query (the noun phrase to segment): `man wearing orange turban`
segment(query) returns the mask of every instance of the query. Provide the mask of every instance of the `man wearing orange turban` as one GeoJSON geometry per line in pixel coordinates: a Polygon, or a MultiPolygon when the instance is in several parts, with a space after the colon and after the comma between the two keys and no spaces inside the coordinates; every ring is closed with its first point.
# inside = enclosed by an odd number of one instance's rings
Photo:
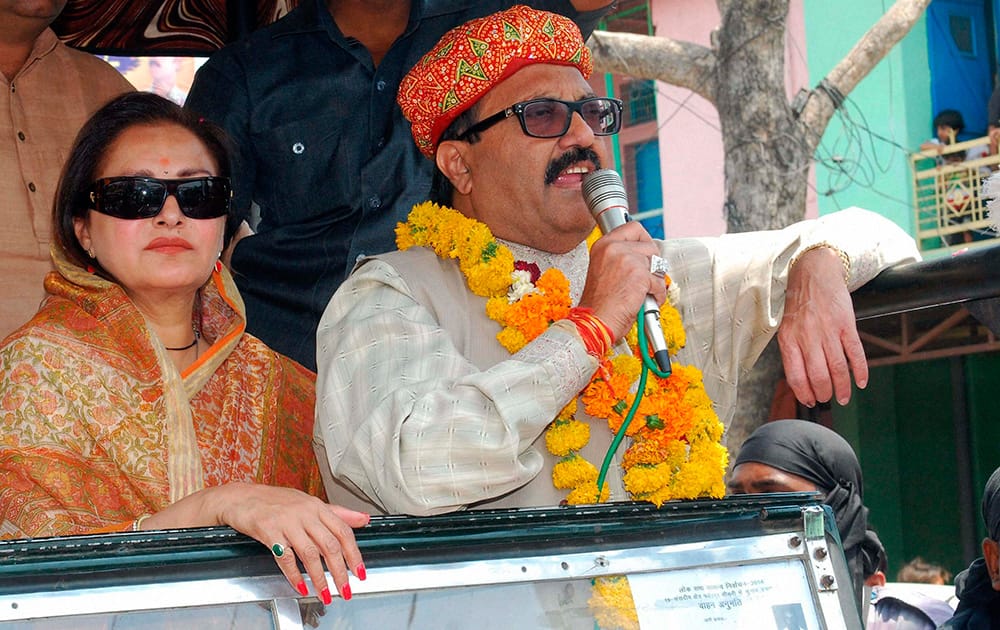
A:
{"type": "MultiPolygon", "coordinates": [[[[394,249],[393,228],[414,203],[425,200],[434,168],[412,144],[409,127],[396,102],[397,89],[405,73],[452,27],[516,4],[514,0],[298,0],[296,8],[283,18],[214,54],[198,72],[184,106],[223,126],[238,148],[233,178],[234,207],[245,216],[255,232],[237,240],[232,252],[231,267],[248,312],[247,330],[274,349],[315,371],[317,324],[328,301],[360,257],[394,249]]],[[[522,0],[533,6],[568,16],[588,35],[610,11],[613,0],[522,0]]]]}
{"type": "Polygon", "coordinates": [[[575,24],[560,16],[519,6],[454,28],[414,66],[401,85],[398,99],[419,148],[437,166],[433,203],[418,204],[396,232],[400,251],[363,260],[329,303],[318,330],[317,439],[333,472],[326,489],[338,502],[391,513],[431,514],[472,507],[536,506],[634,498],[652,501],[722,495],[726,455],[721,435],[736,411],[736,387],[785,318],[785,333],[807,360],[811,401],[849,396],[851,367],[860,382],[867,375],[848,290],[861,285],[886,266],[919,257],[913,241],[891,222],[863,210],[846,211],[779,231],[728,235],[714,239],[652,240],[638,222],[626,223],[586,247],[594,222],[581,193],[582,179],[593,170],[613,166],[609,140],[622,126],[621,102],[597,94],[588,82],[592,59],[575,24]],[[675,364],[671,377],[651,377],[624,440],[609,447],[636,392],[640,369],[625,341],[636,343],[631,328],[647,293],[663,304],[668,296],[659,258],[669,263],[670,291],[660,317],[675,364]]]}

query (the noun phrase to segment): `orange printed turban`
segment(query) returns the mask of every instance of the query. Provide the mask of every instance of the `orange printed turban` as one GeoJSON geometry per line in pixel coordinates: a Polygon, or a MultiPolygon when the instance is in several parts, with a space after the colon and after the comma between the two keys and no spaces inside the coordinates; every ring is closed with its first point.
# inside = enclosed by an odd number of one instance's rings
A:
{"type": "Polygon", "coordinates": [[[446,33],[434,48],[423,57],[402,80],[397,99],[403,113],[411,123],[413,136],[420,150],[428,157],[433,158],[441,135],[452,122],[496,85],[527,65],[541,63],[576,66],[586,79],[593,69],[591,55],[576,24],[564,16],[518,5],[509,9],[471,21],[446,33]]]}

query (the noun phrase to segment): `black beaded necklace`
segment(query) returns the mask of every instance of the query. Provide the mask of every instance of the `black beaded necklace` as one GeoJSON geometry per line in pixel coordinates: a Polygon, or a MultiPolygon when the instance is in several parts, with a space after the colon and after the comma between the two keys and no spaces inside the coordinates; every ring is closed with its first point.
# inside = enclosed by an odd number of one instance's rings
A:
{"type": "Polygon", "coordinates": [[[192,330],[194,334],[194,340],[187,345],[180,347],[168,347],[164,346],[166,350],[171,351],[183,351],[188,350],[195,346],[198,342],[200,338],[201,334],[199,330],[192,323],[192,330]]]}

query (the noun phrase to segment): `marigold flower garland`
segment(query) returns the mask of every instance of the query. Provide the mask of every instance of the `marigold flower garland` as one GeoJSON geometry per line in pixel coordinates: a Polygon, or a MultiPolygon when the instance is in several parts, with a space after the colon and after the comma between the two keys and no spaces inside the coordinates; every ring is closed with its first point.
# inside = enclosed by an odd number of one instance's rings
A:
{"type": "MultiPolygon", "coordinates": [[[[729,454],[719,442],[724,429],[703,386],[701,371],[694,367],[674,364],[669,378],[649,377],[636,414],[626,431],[632,442],[623,456],[624,484],[631,497],[660,505],[669,499],[689,499],[704,496],[721,497],[724,493],[723,477],[729,454]]],[[[457,259],[472,293],[487,298],[486,314],[503,327],[496,339],[513,354],[571,311],[568,280],[558,268],[541,273],[535,264],[515,260],[509,249],[496,241],[487,226],[456,211],[427,201],[414,207],[406,223],[396,224],[397,245],[401,251],[417,245],[432,249],[439,257],[457,259]]],[[[578,453],[590,440],[590,425],[576,419],[577,399],[573,399],[557,415],[545,433],[546,450],[560,459],[553,469],[553,485],[568,490],[567,504],[589,504],[607,500],[610,492],[605,486],[598,497],[598,469],[578,453]]],[[[638,337],[635,325],[626,337],[633,354],[606,357],[580,398],[590,416],[607,420],[610,431],[618,432],[634,402],[642,365],[637,357],[638,337]]],[[[638,630],[638,616],[626,576],[596,577],[588,604],[594,612],[597,628],[638,630]]],[[[680,313],[668,300],[661,309],[661,324],[670,354],[675,356],[686,340],[680,313]]]]}
{"type": "MultiPolygon", "coordinates": [[[[636,416],[626,432],[632,440],[623,457],[624,485],[633,499],[650,501],[658,506],[669,499],[689,499],[706,496],[721,497],[724,493],[723,477],[728,455],[719,441],[724,430],[705,391],[700,369],[675,364],[670,378],[649,377],[636,416]]],[[[402,250],[415,246],[431,248],[439,257],[456,259],[472,293],[487,298],[486,314],[503,326],[497,340],[512,354],[544,332],[554,322],[565,318],[572,307],[568,281],[561,271],[553,268],[541,273],[534,264],[515,261],[511,251],[496,240],[487,226],[454,210],[427,201],[414,207],[406,223],[396,224],[397,247],[402,250]]],[[[557,415],[544,436],[548,451],[561,459],[553,469],[553,485],[570,491],[566,499],[569,504],[589,504],[607,500],[610,492],[605,487],[598,498],[596,467],[578,454],[590,438],[590,425],[575,418],[578,400],[574,399],[557,415]]],[[[635,399],[642,362],[634,355],[639,344],[635,326],[626,338],[634,354],[606,357],[579,399],[589,415],[606,420],[611,431],[618,431],[635,399]]],[[[680,314],[668,301],[661,310],[661,323],[671,356],[676,354],[686,341],[680,314]]]]}

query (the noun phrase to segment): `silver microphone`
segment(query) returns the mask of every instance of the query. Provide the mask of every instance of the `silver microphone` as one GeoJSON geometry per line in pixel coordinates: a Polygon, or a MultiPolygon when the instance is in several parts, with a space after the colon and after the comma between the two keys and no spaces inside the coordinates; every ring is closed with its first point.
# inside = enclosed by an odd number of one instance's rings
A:
{"type": "MultiPolygon", "coordinates": [[[[628,210],[628,201],[620,175],[616,171],[609,169],[599,169],[586,174],[582,182],[582,190],[585,201],[603,235],[630,221],[628,210]]],[[[668,349],[660,323],[660,310],[655,298],[647,293],[640,316],[644,318],[645,334],[648,344],[652,348],[654,359],[661,372],[670,373],[671,369],[668,349]]]]}

